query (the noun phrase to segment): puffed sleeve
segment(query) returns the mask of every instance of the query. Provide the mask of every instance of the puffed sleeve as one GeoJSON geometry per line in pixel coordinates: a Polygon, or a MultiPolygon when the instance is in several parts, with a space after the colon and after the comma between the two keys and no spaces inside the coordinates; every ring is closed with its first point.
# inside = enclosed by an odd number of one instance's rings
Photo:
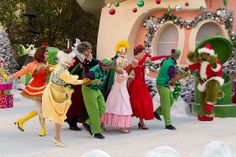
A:
{"type": "Polygon", "coordinates": [[[12,75],[13,78],[17,78],[21,76],[26,74],[27,73],[33,74],[32,73],[34,69],[35,69],[37,65],[36,64],[35,65],[33,61],[32,63],[30,63],[25,67],[17,72],[13,74],[12,75]]]}
{"type": "Polygon", "coordinates": [[[64,81],[69,84],[76,85],[82,84],[85,82],[82,80],[78,80],[79,76],[75,75],[71,75],[67,69],[66,71],[62,72],[59,77],[61,79],[64,81]]]}
{"type": "Polygon", "coordinates": [[[162,59],[166,59],[171,56],[167,55],[162,55],[160,56],[155,56],[151,57],[151,61],[154,61],[162,59]]]}

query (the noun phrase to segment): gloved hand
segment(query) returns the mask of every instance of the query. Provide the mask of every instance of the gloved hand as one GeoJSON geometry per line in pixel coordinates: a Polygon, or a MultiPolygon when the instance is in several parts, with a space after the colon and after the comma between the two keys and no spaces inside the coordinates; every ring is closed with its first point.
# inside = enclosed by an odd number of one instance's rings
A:
{"type": "Polygon", "coordinates": [[[84,83],[85,84],[89,84],[90,83],[90,79],[89,78],[85,78],[83,79],[84,83]]]}
{"type": "Polygon", "coordinates": [[[119,68],[116,68],[115,66],[114,71],[119,74],[123,74],[123,70],[119,68]]]}
{"type": "Polygon", "coordinates": [[[216,66],[216,60],[217,60],[215,56],[209,56],[207,59],[207,60],[212,66],[214,69],[216,66]]]}

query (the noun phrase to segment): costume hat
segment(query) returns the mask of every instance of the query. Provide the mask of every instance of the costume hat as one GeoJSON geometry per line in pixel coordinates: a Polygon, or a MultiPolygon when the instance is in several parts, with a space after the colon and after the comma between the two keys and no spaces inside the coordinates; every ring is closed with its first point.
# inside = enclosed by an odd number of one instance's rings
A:
{"type": "Polygon", "coordinates": [[[181,50],[177,48],[173,49],[171,51],[171,56],[175,58],[178,58],[180,56],[181,52],[181,50]]]}

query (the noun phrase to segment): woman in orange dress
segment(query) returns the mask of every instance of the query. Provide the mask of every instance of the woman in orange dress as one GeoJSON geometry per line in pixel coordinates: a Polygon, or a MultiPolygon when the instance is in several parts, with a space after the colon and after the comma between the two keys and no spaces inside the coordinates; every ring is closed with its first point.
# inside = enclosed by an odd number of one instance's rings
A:
{"type": "Polygon", "coordinates": [[[19,119],[14,122],[17,126],[18,124],[18,129],[22,131],[23,133],[24,129],[23,126],[25,122],[38,115],[39,115],[39,120],[41,125],[41,129],[39,135],[40,136],[44,136],[46,135],[46,131],[45,120],[42,116],[42,95],[44,90],[46,86],[47,75],[49,74],[49,67],[51,67],[47,64],[48,54],[46,47],[42,47],[38,48],[34,55],[34,61],[30,63],[24,68],[17,72],[11,75],[10,78],[17,78],[29,72],[32,78],[27,86],[22,90],[21,95],[27,98],[32,99],[33,99],[35,104],[38,106],[38,110],[33,110],[27,114],[27,115],[22,118],[19,119]]]}

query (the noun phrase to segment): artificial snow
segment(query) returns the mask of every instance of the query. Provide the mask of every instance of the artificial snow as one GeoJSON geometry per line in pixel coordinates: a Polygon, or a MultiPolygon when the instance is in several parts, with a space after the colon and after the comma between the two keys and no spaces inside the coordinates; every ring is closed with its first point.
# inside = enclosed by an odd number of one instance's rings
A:
{"type": "Polygon", "coordinates": [[[166,146],[161,146],[163,147],[158,147],[149,152],[148,153],[145,157],[181,157],[181,155],[174,149],[170,147],[166,146]]]}
{"type": "MultiPolygon", "coordinates": [[[[164,121],[153,120],[144,122],[150,130],[139,130],[137,126],[138,122],[138,118],[133,118],[133,124],[129,134],[121,134],[117,128],[106,128],[107,131],[103,133],[106,139],[102,140],[96,139],[91,136],[79,125],[82,131],[70,131],[66,122],[62,127],[62,139],[66,147],[62,148],[56,147],[53,142],[54,132],[54,123],[46,120],[47,130],[47,135],[44,137],[39,137],[38,134],[40,129],[40,125],[37,117],[25,123],[24,127],[25,132],[19,131],[14,123],[15,120],[23,116],[30,111],[37,108],[33,103],[33,101],[24,98],[20,95],[18,90],[13,90],[14,96],[14,108],[8,109],[0,109],[0,157],[67,157],[80,157],[93,150],[101,150],[113,157],[144,157],[155,148],[163,146],[167,146],[174,149],[183,157],[203,157],[204,149],[208,143],[216,140],[224,142],[234,153],[236,150],[236,135],[235,118],[215,118],[215,120],[211,122],[201,122],[196,119],[196,117],[189,115],[188,105],[179,98],[172,107],[172,118],[173,124],[178,129],[175,131],[165,130],[164,121]]],[[[158,100],[158,99],[154,100],[156,109],[158,100]]]]}

